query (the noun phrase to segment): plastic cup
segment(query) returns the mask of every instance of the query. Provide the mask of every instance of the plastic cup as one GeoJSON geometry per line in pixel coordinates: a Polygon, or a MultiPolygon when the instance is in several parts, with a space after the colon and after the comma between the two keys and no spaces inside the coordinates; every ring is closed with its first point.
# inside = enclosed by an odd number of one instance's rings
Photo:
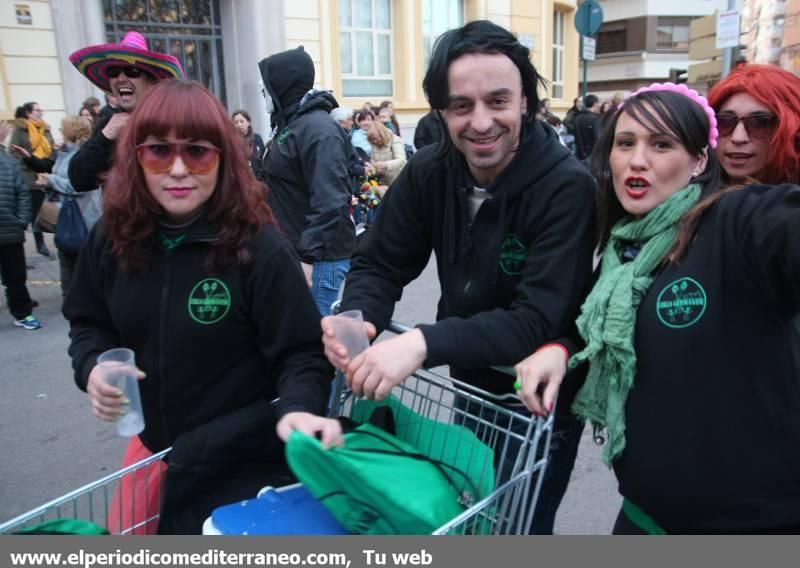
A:
{"type": "Polygon", "coordinates": [[[338,314],[332,317],[331,320],[336,338],[347,350],[348,356],[351,360],[369,347],[369,342],[364,325],[362,310],[350,310],[338,314]]]}
{"type": "Polygon", "coordinates": [[[121,390],[123,394],[130,402],[126,409],[126,414],[119,417],[116,423],[117,433],[121,436],[129,437],[140,433],[145,427],[138,381],[136,376],[135,355],[131,349],[123,348],[114,348],[106,351],[99,356],[97,360],[99,366],[107,383],[121,390]]]}

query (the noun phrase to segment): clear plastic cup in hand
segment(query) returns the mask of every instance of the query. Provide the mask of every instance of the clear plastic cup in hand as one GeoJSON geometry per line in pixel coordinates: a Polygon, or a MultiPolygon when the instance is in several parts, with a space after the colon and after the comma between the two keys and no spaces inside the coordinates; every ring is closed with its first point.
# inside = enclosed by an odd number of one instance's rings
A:
{"type": "Polygon", "coordinates": [[[123,407],[127,413],[120,416],[116,422],[117,433],[121,436],[131,437],[144,430],[144,421],[134,353],[131,349],[123,348],[114,348],[106,351],[99,356],[97,361],[106,382],[122,391],[124,397],[130,401],[129,405],[123,407]]]}
{"type": "Polygon", "coordinates": [[[347,350],[348,356],[351,360],[369,347],[369,342],[364,324],[362,310],[350,310],[338,314],[332,317],[331,320],[336,338],[347,350]]]}

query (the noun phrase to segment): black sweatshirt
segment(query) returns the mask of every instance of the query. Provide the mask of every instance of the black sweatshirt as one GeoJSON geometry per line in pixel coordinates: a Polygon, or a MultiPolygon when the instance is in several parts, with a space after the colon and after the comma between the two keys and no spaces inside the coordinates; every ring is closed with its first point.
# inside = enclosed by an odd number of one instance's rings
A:
{"type": "Polygon", "coordinates": [[[695,241],[678,266],[671,265],[658,275],[638,310],[635,343],[638,364],[635,381],[626,406],[626,449],[614,465],[622,494],[647,513],[668,532],[687,533],[800,531],[800,382],[794,354],[793,321],[800,306],[800,188],[791,186],[753,186],[724,196],[702,219],[695,241]]]}
{"type": "MultiPolygon", "coordinates": [[[[436,324],[419,326],[425,337],[428,353],[426,366],[450,364],[453,375],[492,392],[512,392],[513,378],[486,368],[516,364],[546,342],[567,333],[590,286],[594,240],[594,182],[584,169],[559,142],[553,130],[538,123],[524,127],[518,153],[489,189],[493,197],[483,202],[474,219],[469,218],[465,188],[470,187],[468,168],[462,155],[452,147],[443,160],[436,154],[438,145],[422,148],[408,162],[381,205],[374,224],[354,255],[343,300],[343,309],[363,309],[365,319],[375,324],[379,331],[385,329],[404,286],[419,275],[435,251],[441,291],[436,324]]],[[[566,400],[559,408],[569,409],[566,400]]]]}
{"type": "Polygon", "coordinates": [[[135,351],[137,364],[148,376],[140,382],[146,425],[140,438],[152,452],[172,445],[177,437],[260,400],[269,401],[279,395],[278,416],[294,410],[323,414],[333,371],[325,359],[320,339],[319,316],[291,248],[274,227],[265,227],[249,246],[254,260],[250,268],[232,268],[221,274],[209,274],[203,267],[217,231],[202,218],[190,227],[187,237],[169,254],[154,246],[152,269],[133,273],[121,272],[102,231],[102,221],[92,230],[83,249],[63,311],[70,324],[70,349],[77,385],[85,390],[88,376],[99,354],[112,347],[128,347],[135,351]]]}
{"type": "Polygon", "coordinates": [[[101,132],[113,115],[113,112],[106,119],[102,120],[90,138],[85,142],[71,159],[68,168],[68,175],[70,183],[77,192],[86,192],[95,190],[101,182],[101,176],[111,168],[115,145],[115,141],[108,138],[101,132]]]}

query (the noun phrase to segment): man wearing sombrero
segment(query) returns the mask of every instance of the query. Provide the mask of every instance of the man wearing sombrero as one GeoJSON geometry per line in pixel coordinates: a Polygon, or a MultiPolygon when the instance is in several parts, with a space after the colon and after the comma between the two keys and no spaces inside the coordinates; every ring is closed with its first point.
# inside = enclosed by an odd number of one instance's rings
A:
{"type": "Polygon", "coordinates": [[[77,192],[96,190],[100,178],[111,168],[114,145],[136,104],[152,85],[162,79],[183,78],[184,72],[178,59],[173,56],[150,51],[143,35],[132,30],[126,34],[120,44],[105,44],[86,47],[72,53],[69,58],[73,65],[96,86],[117,98],[118,110],[105,121],[101,121],[93,135],[71,159],[68,170],[70,182],[77,192]]]}

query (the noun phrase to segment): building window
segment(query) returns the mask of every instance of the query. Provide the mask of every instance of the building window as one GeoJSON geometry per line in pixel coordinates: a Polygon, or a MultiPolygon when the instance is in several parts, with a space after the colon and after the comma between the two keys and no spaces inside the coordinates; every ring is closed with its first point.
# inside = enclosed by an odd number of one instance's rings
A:
{"type": "Polygon", "coordinates": [[[389,96],[393,95],[392,66],[391,4],[390,0],[340,0],[339,6],[340,52],[340,61],[342,76],[342,94],[347,97],[360,96],[389,96]]]}
{"type": "Polygon", "coordinates": [[[557,99],[562,99],[564,95],[564,57],[565,35],[565,13],[557,10],[553,14],[552,60],[552,66],[553,72],[551,80],[551,97],[557,99]]]}
{"type": "Polygon", "coordinates": [[[598,54],[622,52],[627,51],[627,20],[621,20],[606,23],[601,26],[597,36],[596,53],[598,54]]]}
{"type": "Polygon", "coordinates": [[[689,28],[692,17],[665,17],[659,16],[657,20],[657,36],[656,45],[657,49],[664,49],[689,50],[689,28]]]}
{"type": "Polygon", "coordinates": [[[435,41],[445,31],[462,26],[464,22],[464,0],[423,0],[423,58],[424,68],[427,68],[435,41]]]}
{"type": "Polygon", "coordinates": [[[219,0],[169,0],[144,2],[140,0],[103,0],[103,8],[106,36],[109,43],[119,43],[127,31],[139,31],[145,36],[152,51],[174,55],[179,59],[187,78],[196,80],[206,86],[225,103],[226,97],[224,73],[219,0]]]}

